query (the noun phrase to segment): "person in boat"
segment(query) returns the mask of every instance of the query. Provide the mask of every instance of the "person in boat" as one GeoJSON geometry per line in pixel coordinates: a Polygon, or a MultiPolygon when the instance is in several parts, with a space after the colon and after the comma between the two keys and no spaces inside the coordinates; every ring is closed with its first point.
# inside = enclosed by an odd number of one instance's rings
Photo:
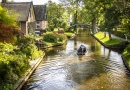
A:
{"type": "Polygon", "coordinates": [[[82,52],[84,52],[85,47],[82,45],[80,47],[82,52]]]}
{"type": "Polygon", "coordinates": [[[86,50],[86,47],[83,45],[81,45],[78,50],[78,54],[85,54],[86,50]]]}

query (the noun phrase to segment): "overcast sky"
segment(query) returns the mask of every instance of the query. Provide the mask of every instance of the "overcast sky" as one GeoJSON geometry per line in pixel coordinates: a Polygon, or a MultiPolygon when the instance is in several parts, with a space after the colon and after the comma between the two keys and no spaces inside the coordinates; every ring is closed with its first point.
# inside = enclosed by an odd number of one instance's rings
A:
{"type": "MultiPolygon", "coordinates": [[[[28,2],[33,1],[33,4],[36,5],[42,5],[48,2],[50,0],[13,0],[16,2],[28,2]]],[[[58,0],[52,0],[50,1],[57,2],[58,2],[58,0]]],[[[2,0],[0,0],[1,3],[2,0]]],[[[8,0],[10,1],[12,0],[8,0]]]]}

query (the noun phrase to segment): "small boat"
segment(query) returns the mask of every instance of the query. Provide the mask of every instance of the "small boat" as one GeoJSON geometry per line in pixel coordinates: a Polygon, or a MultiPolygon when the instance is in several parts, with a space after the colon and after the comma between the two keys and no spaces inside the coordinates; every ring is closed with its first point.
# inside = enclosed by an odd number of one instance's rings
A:
{"type": "Polygon", "coordinates": [[[85,55],[86,51],[86,47],[84,45],[80,45],[80,46],[77,51],[77,55],[85,55]]]}

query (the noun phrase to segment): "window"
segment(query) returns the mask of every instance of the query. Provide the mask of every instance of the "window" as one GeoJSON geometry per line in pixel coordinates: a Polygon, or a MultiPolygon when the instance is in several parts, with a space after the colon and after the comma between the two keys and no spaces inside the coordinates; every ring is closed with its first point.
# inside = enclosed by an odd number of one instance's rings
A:
{"type": "Polygon", "coordinates": [[[40,22],[36,22],[36,29],[39,29],[40,27],[40,22]]]}

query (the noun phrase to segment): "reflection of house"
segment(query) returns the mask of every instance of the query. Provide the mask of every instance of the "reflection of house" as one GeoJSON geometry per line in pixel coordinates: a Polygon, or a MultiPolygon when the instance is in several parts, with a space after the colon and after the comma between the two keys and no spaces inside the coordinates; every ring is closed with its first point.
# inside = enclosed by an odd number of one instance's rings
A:
{"type": "Polygon", "coordinates": [[[33,3],[31,2],[6,2],[6,0],[2,0],[2,6],[10,10],[12,10],[19,14],[18,20],[20,23],[21,30],[25,33],[23,34],[28,34],[29,32],[29,24],[30,22],[34,22],[35,21],[35,17],[33,7],[33,3]]]}
{"type": "Polygon", "coordinates": [[[34,5],[34,10],[36,21],[35,22],[35,26],[34,27],[36,32],[39,31],[42,33],[43,32],[44,32],[48,25],[47,18],[46,5],[34,5]]]}
{"type": "Polygon", "coordinates": [[[19,14],[18,21],[20,22],[20,26],[21,30],[25,33],[23,34],[28,34],[33,31],[32,30],[33,28],[33,30],[35,29],[37,31],[43,32],[48,25],[47,20],[46,10],[46,6],[44,5],[33,5],[33,2],[5,2],[8,0],[2,0],[2,6],[10,10],[12,10],[19,14]]]}

